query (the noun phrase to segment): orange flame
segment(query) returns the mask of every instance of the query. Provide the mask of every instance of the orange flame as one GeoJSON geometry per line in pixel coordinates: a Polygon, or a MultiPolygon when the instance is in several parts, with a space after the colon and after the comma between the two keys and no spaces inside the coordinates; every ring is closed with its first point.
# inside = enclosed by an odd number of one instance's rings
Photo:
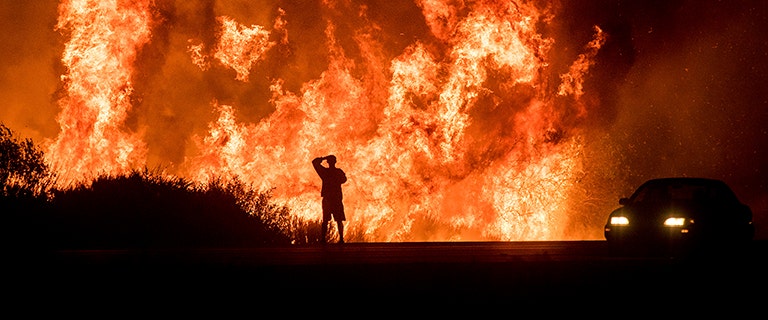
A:
{"type": "MultiPolygon", "coordinates": [[[[384,58],[377,34],[381,29],[372,23],[355,30],[354,43],[358,59],[348,57],[348,47],[336,41],[337,26],[329,19],[325,31],[328,66],[318,77],[303,84],[299,92],[291,92],[280,77],[272,78],[270,103],[275,110],[254,124],[237,118],[239,105],[212,103],[217,119],[209,123],[207,132],[193,137],[197,148],[182,164],[179,174],[203,183],[217,177],[238,178],[261,190],[272,189],[275,200],[287,206],[296,216],[306,219],[320,218],[319,180],[309,163],[312,158],[334,153],[349,179],[344,189],[350,235],[357,234],[360,241],[554,240],[563,238],[568,216],[568,199],[578,176],[583,150],[582,138],[559,118],[573,108],[580,117],[587,114],[581,99],[584,78],[605,38],[600,28],[584,52],[561,79],[556,93],[551,91],[548,60],[553,41],[537,32],[537,24],[546,23],[553,15],[527,2],[462,2],[423,0],[416,2],[439,47],[418,39],[392,59],[384,58]]],[[[60,171],[70,168],[80,176],[97,168],[113,173],[142,163],[144,146],[134,135],[125,133],[123,127],[129,104],[131,69],[138,48],[149,40],[149,3],[68,2],[62,5],[61,27],[69,26],[73,34],[65,53],[67,96],[60,119],[62,132],[48,155],[60,171]]],[[[280,8],[271,32],[259,24],[248,27],[225,15],[217,18],[221,31],[210,56],[237,73],[235,80],[248,83],[250,74],[274,46],[291,41],[284,28],[289,21],[280,8]],[[283,39],[269,39],[278,30],[283,39]]],[[[193,63],[205,71],[211,66],[202,43],[190,40],[187,50],[193,63]]],[[[345,5],[324,1],[329,10],[345,5]]],[[[367,22],[365,6],[356,18],[367,22]]]]}
{"type": "Polygon", "coordinates": [[[234,69],[237,73],[236,79],[247,82],[252,65],[262,59],[264,53],[272,47],[275,43],[269,42],[270,33],[260,26],[255,25],[250,28],[239,24],[229,17],[223,16],[218,18],[222,28],[222,34],[220,35],[214,57],[224,65],[234,69]]]}
{"type": "MultiPolygon", "coordinates": [[[[206,154],[189,162],[198,180],[223,172],[255,182],[262,188],[275,188],[275,196],[303,218],[316,219],[319,211],[318,183],[307,161],[315,156],[335,153],[351,179],[345,188],[346,203],[355,228],[369,241],[450,240],[500,239],[505,240],[538,240],[555,239],[561,236],[566,218],[566,201],[581,147],[578,136],[553,142],[551,127],[556,126],[553,102],[540,83],[550,42],[535,32],[535,8],[513,3],[507,6],[477,4],[465,18],[441,24],[439,38],[448,30],[456,36],[445,41],[451,46],[447,60],[441,61],[433,57],[419,41],[390,63],[391,75],[385,101],[371,101],[370,86],[375,77],[359,79],[352,76],[354,64],[334,41],[332,24],[327,31],[329,52],[335,53],[328,69],[319,79],[304,86],[300,97],[285,93],[277,81],[273,87],[276,112],[256,125],[237,124],[230,106],[217,107],[221,115],[200,147],[206,154]],[[475,141],[472,114],[478,109],[488,112],[487,99],[498,95],[486,88],[491,73],[504,75],[503,86],[520,86],[535,90],[528,105],[510,105],[499,102],[489,108],[515,108],[514,116],[492,125],[513,126],[499,141],[475,141]],[[384,114],[379,122],[373,123],[375,114],[384,114]]],[[[432,7],[445,4],[421,2],[426,17],[437,16],[429,12],[453,12],[457,10],[432,7]]],[[[580,58],[579,67],[571,70],[574,78],[586,72],[591,55],[580,58]]],[[[360,36],[358,45],[362,48],[376,47],[366,40],[372,38],[360,36]]],[[[589,46],[595,50],[603,43],[596,41],[589,46]]],[[[371,52],[369,60],[377,59],[371,52]]]]}
{"type": "Polygon", "coordinates": [[[61,77],[68,95],[59,102],[62,109],[58,117],[61,131],[46,152],[47,159],[64,184],[80,180],[86,181],[100,174],[116,174],[142,164],[145,157],[145,146],[137,135],[124,132],[124,124],[131,106],[130,97],[133,90],[131,79],[134,62],[139,48],[149,41],[151,16],[149,12],[150,1],[124,1],[70,0],[61,2],[59,9],[60,13],[57,29],[69,31],[70,39],[65,47],[62,60],[69,73],[61,77]]]}

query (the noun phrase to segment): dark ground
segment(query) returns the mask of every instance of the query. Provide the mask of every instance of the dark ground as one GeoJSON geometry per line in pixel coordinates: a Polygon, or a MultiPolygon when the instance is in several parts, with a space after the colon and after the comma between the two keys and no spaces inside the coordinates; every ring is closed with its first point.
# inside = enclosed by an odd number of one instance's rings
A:
{"type": "Polygon", "coordinates": [[[377,312],[394,312],[398,310],[432,310],[446,312],[453,310],[495,310],[513,308],[534,308],[540,312],[561,311],[567,306],[599,315],[607,307],[649,312],[670,307],[674,310],[703,311],[709,308],[721,308],[736,312],[745,312],[766,303],[768,241],[755,241],[742,251],[726,250],[711,250],[695,255],[675,255],[664,253],[618,253],[610,250],[604,241],[576,241],[572,242],[469,242],[447,243],[356,243],[270,248],[64,251],[16,257],[3,287],[21,301],[35,301],[73,306],[84,304],[139,310],[148,306],[172,306],[188,311],[190,307],[219,306],[223,303],[239,307],[267,308],[287,303],[302,307],[339,305],[345,308],[371,308],[377,312]]]}

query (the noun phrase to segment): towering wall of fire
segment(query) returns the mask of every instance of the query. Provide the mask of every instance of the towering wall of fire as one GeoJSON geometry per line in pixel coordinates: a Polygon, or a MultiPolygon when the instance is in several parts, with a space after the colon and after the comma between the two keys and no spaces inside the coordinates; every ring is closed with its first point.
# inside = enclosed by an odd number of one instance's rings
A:
{"type": "Polygon", "coordinates": [[[635,56],[626,43],[609,42],[632,31],[613,24],[580,23],[556,2],[524,1],[239,1],[121,1],[62,0],[37,3],[52,15],[49,39],[55,59],[51,73],[57,74],[56,88],[43,125],[47,160],[60,176],[62,184],[87,181],[101,174],[117,174],[145,166],[203,183],[219,177],[240,179],[261,190],[272,190],[275,199],[301,218],[318,219],[320,210],[319,180],[309,163],[313,157],[335,154],[350,180],[344,187],[349,232],[366,241],[468,240],[544,240],[601,238],[600,225],[620,192],[629,191],[621,140],[609,135],[610,123],[620,121],[618,84],[605,79],[624,79],[635,56]],[[619,54],[605,61],[597,59],[606,45],[619,54]],[[594,72],[603,82],[590,84],[594,72]]]}

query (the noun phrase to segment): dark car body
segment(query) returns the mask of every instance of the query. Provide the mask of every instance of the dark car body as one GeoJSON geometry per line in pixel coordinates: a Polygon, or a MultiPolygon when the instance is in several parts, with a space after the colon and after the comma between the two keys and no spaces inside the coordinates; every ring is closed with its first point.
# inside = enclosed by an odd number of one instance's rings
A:
{"type": "Polygon", "coordinates": [[[755,232],[750,207],[742,203],[727,184],[720,180],[704,178],[675,177],[655,179],[645,182],[628,198],[619,199],[620,207],[611,212],[604,227],[604,236],[609,243],[621,245],[632,244],[658,244],[691,245],[734,243],[744,243],[752,240],[755,232]]]}

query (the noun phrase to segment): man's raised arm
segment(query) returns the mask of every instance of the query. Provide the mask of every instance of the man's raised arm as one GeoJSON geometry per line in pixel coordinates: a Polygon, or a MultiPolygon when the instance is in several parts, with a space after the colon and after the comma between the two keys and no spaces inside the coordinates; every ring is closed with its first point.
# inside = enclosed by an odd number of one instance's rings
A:
{"type": "Polygon", "coordinates": [[[312,160],[312,164],[316,172],[317,171],[319,174],[322,169],[323,168],[321,164],[322,162],[325,158],[323,157],[317,157],[312,160]]]}

